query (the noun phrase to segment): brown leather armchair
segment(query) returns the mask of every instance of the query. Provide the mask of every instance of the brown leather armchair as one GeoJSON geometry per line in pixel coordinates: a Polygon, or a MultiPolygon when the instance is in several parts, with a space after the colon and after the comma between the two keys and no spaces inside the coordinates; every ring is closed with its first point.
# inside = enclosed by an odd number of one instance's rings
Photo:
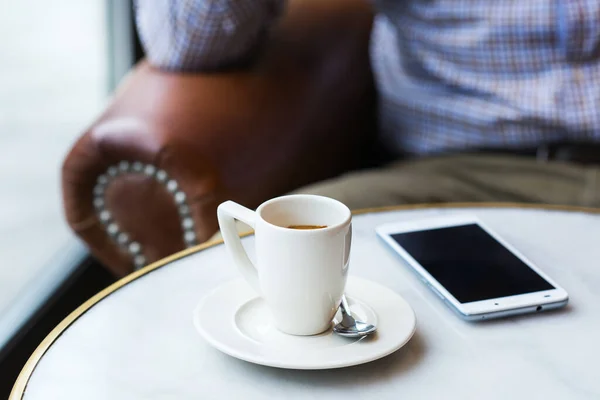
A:
{"type": "Polygon", "coordinates": [[[292,0],[285,14],[251,65],[228,71],[191,74],[162,72],[142,61],[121,85],[107,109],[77,142],[64,161],[62,177],[65,214],[70,226],[88,245],[92,253],[116,275],[124,275],[143,265],[210,238],[217,231],[216,206],[228,198],[254,208],[263,201],[309,183],[325,179],[362,166],[374,147],[375,129],[375,92],[369,63],[368,48],[373,15],[365,0],[292,0]]]}

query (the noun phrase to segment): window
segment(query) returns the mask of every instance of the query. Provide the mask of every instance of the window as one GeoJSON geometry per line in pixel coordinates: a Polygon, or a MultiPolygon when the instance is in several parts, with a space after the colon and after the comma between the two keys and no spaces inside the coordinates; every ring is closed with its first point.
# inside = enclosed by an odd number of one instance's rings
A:
{"type": "Polygon", "coordinates": [[[36,0],[20,0],[5,3],[0,14],[0,129],[0,349],[28,317],[42,305],[63,280],[72,273],[85,250],[76,240],[68,228],[63,216],[60,182],[60,166],[71,145],[102,109],[109,97],[112,61],[110,57],[111,23],[108,3],[104,0],[55,0],[51,2],[36,0]]]}

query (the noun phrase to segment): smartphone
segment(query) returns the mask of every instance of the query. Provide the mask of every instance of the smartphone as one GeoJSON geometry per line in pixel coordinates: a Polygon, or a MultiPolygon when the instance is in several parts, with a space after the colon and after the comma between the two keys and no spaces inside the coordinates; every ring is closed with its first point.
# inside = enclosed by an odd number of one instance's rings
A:
{"type": "Polygon", "coordinates": [[[463,319],[474,321],[549,310],[565,306],[568,301],[568,294],[522,254],[474,216],[468,215],[460,215],[386,224],[378,227],[375,231],[393,250],[400,255],[424,283],[444,302],[463,319]]]}

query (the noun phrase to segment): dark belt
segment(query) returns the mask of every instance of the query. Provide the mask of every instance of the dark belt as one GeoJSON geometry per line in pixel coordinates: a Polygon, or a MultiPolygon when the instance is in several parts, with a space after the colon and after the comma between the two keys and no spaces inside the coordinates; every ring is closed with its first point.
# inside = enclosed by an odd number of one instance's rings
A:
{"type": "Polygon", "coordinates": [[[584,165],[600,165],[600,143],[564,142],[545,144],[533,148],[517,149],[483,149],[484,152],[503,154],[509,154],[523,156],[534,157],[542,162],[547,161],[556,161],[569,162],[584,165]]]}

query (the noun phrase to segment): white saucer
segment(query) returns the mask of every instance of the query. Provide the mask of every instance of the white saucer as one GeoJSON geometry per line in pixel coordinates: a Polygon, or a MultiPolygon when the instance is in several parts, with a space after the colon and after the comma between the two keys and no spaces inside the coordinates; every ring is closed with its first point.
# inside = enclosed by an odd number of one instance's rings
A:
{"type": "Polygon", "coordinates": [[[391,354],[407,343],[414,333],[416,326],[416,317],[410,305],[400,296],[391,290],[376,283],[355,277],[348,277],[346,291],[352,311],[363,321],[377,325],[377,333],[373,336],[361,339],[349,339],[333,334],[331,330],[319,335],[311,336],[295,336],[282,333],[272,325],[270,313],[264,301],[242,280],[233,281],[220,286],[203,298],[194,311],[193,320],[196,328],[200,334],[210,345],[229,355],[245,361],[267,366],[291,369],[328,369],[346,367],[373,361],[391,354]]]}

